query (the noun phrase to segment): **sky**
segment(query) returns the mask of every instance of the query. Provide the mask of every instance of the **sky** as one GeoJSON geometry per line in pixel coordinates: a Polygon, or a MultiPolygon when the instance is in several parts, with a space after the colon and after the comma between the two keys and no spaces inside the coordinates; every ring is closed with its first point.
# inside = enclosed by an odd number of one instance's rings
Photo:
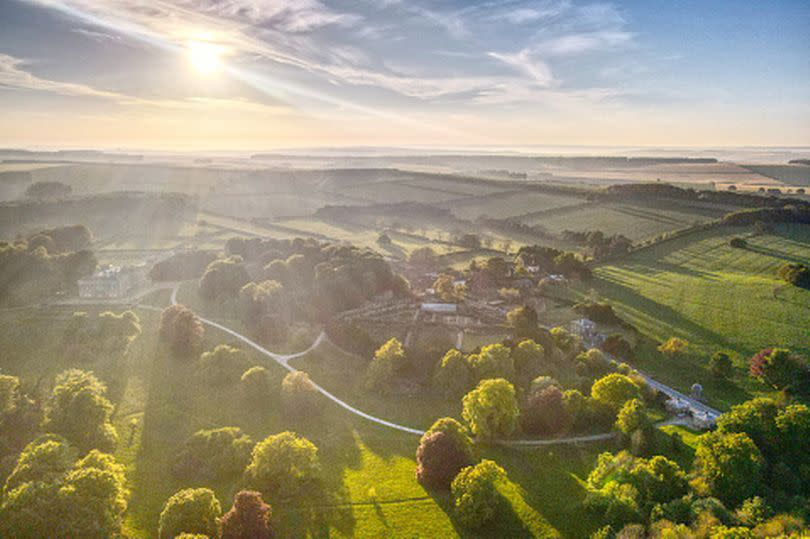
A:
{"type": "Polygon", "coordinates": [[[805,0],[649,0],[616,2],[557,0],[0,0],[0,145],[7,147],[249,151],[288,147],[409,146],[444,147],[562,145],[627,146],[810,146],[810,3],[805,0]]]}

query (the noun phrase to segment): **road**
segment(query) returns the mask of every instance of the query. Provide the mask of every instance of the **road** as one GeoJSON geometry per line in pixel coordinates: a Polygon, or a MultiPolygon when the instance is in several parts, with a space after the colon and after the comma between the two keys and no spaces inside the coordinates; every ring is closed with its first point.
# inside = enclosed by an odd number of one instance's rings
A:
{"type": "MultiPolygon", "coordinates": [[[[228,334],[271,359],[289,372],[298,372],[293,366],[289,365],[289,361],[305,355],[319,346],[324,341],[329,339],[323,330],[308,348],[300,352],[289,354],[280,354],[272,352],[245,336],[223,325],[208,319],[200,317],[201,322],[206,325],[220,330],[228,334]]],[[[550,439],[497,440],[496,443],[503,445],[517,447],[545,446],[554,445],[587,443],[607,440],[614,437],[618,434],[614,431],[600,434],[550,439]]],[[[425,431],[396,423],[369,414],[347,403],[313,381],[313,385],[319,393],[342,408],[373,423],[405,433],[422,436],[425,431]]],[[[706,406],[644,375],[646,380],[654,387],[672,397],[676,395],[680,398],[715,414],[720,415],[717,411],[706,406]]],[[[171,304],[177,304],[177,295],[179,288],[179,283],[172,283],[171,304]]],[[[137,307],[147,310],[161,312],[162,308],[146,305],[137,305],[137,307]]]]}

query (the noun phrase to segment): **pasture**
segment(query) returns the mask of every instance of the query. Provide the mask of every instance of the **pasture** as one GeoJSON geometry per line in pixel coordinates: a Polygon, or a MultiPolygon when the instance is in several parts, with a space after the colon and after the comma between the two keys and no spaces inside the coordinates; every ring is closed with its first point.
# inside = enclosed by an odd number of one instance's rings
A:
{"type": "Polygon", "coordinates": [[[781,225],[771,234],[754,236],[745,228],[729,228],[696,233],[645,249],[614,263],[601,266],[595,270],[595,279],[587,285],[613,304],[618,313],[645,336],[660,342],[674,335],[690,341],[692,351],[689,357],[666,360],[648,347],[638,357],[639,366],[681,389],[687,389],[694,380],[711,384],[707,366],[709,355],[719,349],[729,349],[737,353],[735,382],[744,389],[736,390],[732,387],[717,388],[718,402],[709,395],[710,401],[721,405],[744,399],[756,386],[747,379],[746,364],[747,358],[762,348],[770,346],[788,347],[807,356],[810,351],[808,329],[810,325],[810,291],[787,285],[776,276],[776,269],[785,262],[807,262],[810,258],[810,227],[801,225],[781,225]],[[737,236],[746,237],[748,249],[736,249],[729,246],[729,239],[737,236]]]}
{"type": "MultiPolygon", "coordinates": [[[[45,312],[34,308],[0,313],[0,344],[6,352],[0,362],[1,371],[21,376],[25,389],[46,391],[56,373],[71,366],[92,370],[109,385],[109,395],[116,408],[113,419],[120,436],[115,458],[125,465],[131,497],[123,532],[134,538],[154,538],[161,506],[172,493],[183,487],[204,486],[212,488],[226,509],[242,484],[240,476],[214,483],[174,478],[171,471],[173,457],[185,439],[198,429],[237,425],[255,440],[285,430],[297,431],[317,444],[323,470],[324,486],[322,494],[295,504],[273,504],[273,521],[282,537],[326,536],[341,537],[421,536],[442,537],[469,536],[452,519],[449,497],[424,490],[415,479],[414,453],[419,438],[371,424],[325,401],[318,418],[300,419],[283,412],[277,389],[286,371],[268,359],[248,350],[251,363],[268,367],[272,390],[263,404],[247,404],[238,385],[210,388],[200,376],[195,361],[177,361],[157,339],[158,314],[138,309],[143,329],[124,358],[112,362],[103,358],[77,364],[61,347],[61,336],[70,310],[45,312]]],[[[563,447],[524,451],[502,448],[482,448],[483,456],[496,459],[507,471],[510,479],[499,484],[506,510],[496,526],[481,531],[482,536],[580,537],[592,532],[596,523],[581,517],[579,505],[585,493],[581,483],[602,447],[563,447]]],[[[334,349],[324,347],[301,359],[298,367],[312,368],[314,376],[346,366],[334,349]]],[[[206,333],[205,348],[233,341],[228,335],[209,328],[206,333]]],[[[446,411],[425,406],[418,411],[424,415],[419,427],[427,427],[434,416],[446,411]]],[[[396,418],[392,405],[356,403],[396,418]]],[[[152,299],[156,302],[166,298],[161,294],[152,299]]],[[[339,377],[331,383],[341,385],[339,377]]]]}

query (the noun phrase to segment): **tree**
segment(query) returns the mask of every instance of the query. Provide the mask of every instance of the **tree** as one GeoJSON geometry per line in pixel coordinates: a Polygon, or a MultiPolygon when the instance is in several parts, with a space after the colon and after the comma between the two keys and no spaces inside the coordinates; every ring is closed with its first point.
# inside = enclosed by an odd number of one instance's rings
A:
{"type": "Polygon", "coordinates": [[[459,350],[452,348],[445,353],[438,366],[434,375],[434,384],[442,393],[456,398],[466,392],[470,388],[471,376],[470,367],[467,361],[459,350]]]}
{"type": "Polygon", "coordinates": [[[62,435],[84,453],[94,448],[109,452],[115,448],[117,434],[110,420],[114,407],[106,397],[106,386],[95,377],[92,373],[76,369],[71,369],[61,373],[56,377],[54,389],[46,407],[43,428],[47,431],[62,435]]]}
{"type": "Polygon", "coordinates": [[[172,470],[177,477],[207,480],[220,480],[235,476],[243,471],[250,459],[253,446],[253,441],[237,427],[225,427],[214,429],[197,431],[185,442],[175,457],[172,470]]]}
{"type": "Polygon", "coordinates": [[[266,496],[278,500],[288,499],[299,495],[316,484],[320,473],[320,467],[316,446],[307,439],[288,431],[269,436],[254,447],[251,460],[245,471],[246,480],[250,486],[260,491],[266,496]]]}
{"type": "Polygon", "coordinates": [[[168,499],[159,517],[159,539],[172,539],[182,533],[202,534],[212,538],[218,537],[219,528],[217,520],[221,513],[221,506],[213,491],[207,488],[191,488],[178,491],[168,499]]]}
{"type": "Polygon", "coordinates": [[[465,289],[463,285],[455,286],[453,276],[442,272],[433,283],[433,287],[437,296],[443,301],[448,302],[455,302],[463,300],[465,295],[465,289]]]}
{"type": "Polygon", "coordinates": [[[501,498],[497,488],[497,483],[506,478],[506,472],[492,460],[486,459],[475,465],[463,468],[452,482],[451,489],[454,506],[454,511],[459,521],[466,527],[473,529],[479,528],[491,521],[496,515],[501,498]]]}
{"type": "Polygon", "coordinates": [[[216,386],[228,385],[239,381],[248,364],[248,357],[244,350],[228,345],[220,344],[213,349],[204,353],[200,358],[200,372],[209,385],[216,386]]]}
{"type": "Polygon", "coordinates": [[[740,249],[744,249],[748,246],[747,242],[744,238],[738,237],[733,237],[729,242],[730,247],[740,249]]]}
{"type": "Polygon", "coordinates": [[[199,283],[199,293],[204,299],[213,300],[235,297],[241,288],[250,281],[250,277],[243,264],[241,256],[232,256],[224,259],[217,259],[209,264],[199,283]]]}
{"type": "Polygon", "coordinates": [[[615,425],[616,429],[628,436],[638,431],[648,431],[652,426],[643,403],[640,399],[631,399],[626,402],[619,411],[615,425]]]}
{"type": "Polygon", "coordinates": [[[124,469],[109,455],[92,450],[81,460],[75,461],[76,452],[63,438],[48,434],[32,442],[23,450],[13,471],[6,482],[3,501],[0,507],[0,536],[22,539],[45,537],[79,537],[91,539],[105,539],[119,536],[124,512],[127,506],[128,491],[125,487],[124,469]]]}
{"type": "Polygon", "coordinates": [[[741,433],[729,433],[714,432],[702,435],[699,439],[693,466],[693,486],[698,493],[705,496],[714,496],[733,507],[757,493],[761,486],[764,461],[760,451],[748,435],[741,433]]]}
{"type": "Polygon", "coordinates": [[[515,370],[510,349],[499,343],[485,345],[478,354],[469,355],[469,360],[475,379],[480,380],[491,378],[498,378],[513,379],[515,375],[515,370]]]}
{"type": "Polygon", "coordinates": [[[514,364],[514,368],[519,379],[524,380],[529,380],[534,378],[542,371],[545,360],[545,350],[543,346],[530,339],[526,339],[518,343],[511,353],[514,364]]]}
{"type": "Polygon", "coordinates": [[[252,401],[256,402],[260,402],[267,398],[270,392],[270,381],[269,374],[266,368],[259,366],[254,366],[244,372],[241,377],[241,383],[246,396],[252,401]]]}
{"type": "Polygon", "coordinates": [[[417,467],[416,476],[418,481],[427,487],[439,490],[446,490],[450,488],[451,482],[461,469],[474,463],[475,455],[472,441],[467,431],[462,425],[452,418],[443,418],[436,421],[432,427],[422,436],[416,454],[417,467]]]}
{"type": "Polygon", "coordinates": [[[270,523],[271,507],[263,501],[261,493],[254,491],[242,490],[235,495],[232,508],[220,518],[221,534],[220,539],[271,539],[274,535],[270,523]]]}
{"type": "Polygon", "coordinates": [[[617,413],[627,401],[641,398],[641,394],[639,386],[628,376],[616,373],[611,373],[601,378],[594,383],[591,389],[591,396],[598,402],[608,407],[617,413]]]}
{"type": "Polygon", "coordinates": [[[714,353],[711,357],[709,363],[709,367],[712,374],[715,378],[722,379],[727,379],[731,377],[733,370],[733,364],[730,352],[720,350],[714,353]]]}
{"type": "Polygon", "coordinates": [[[464,420],[468,423],[473,434],[479,438],[491,440],[497,437],[505,437],[510,435],[516,427],[519,411],[514,388],[511,383],[502,378],[482,380],[478,386],[464,397],[462,403],[463,408],[462,413],[464,420]]]}
{"type": "Polygon", "coordinates": [[[531,394],[527,400],[520,417],[523,428],[527,433],[552,436],[560,434],[568,429],[572,422],[563,400],[563,393],[557,386],[552,385],[531,394]]]}
{"type": "Polygon", "coordinates": [[[264,267],[263,271],[265,279],[277,282],[283,285],[291,282],[290,271],[285,260],[276,259],[270,262],[264,267]]]}
{"type": "Polygon", "coordinates": [[[368,368],[366,375],[366,387],[373,391],[384,393],[389,390],[394,377],[402,371],[406,364],[406,358],[404,348],[398,339],[392,338],[381,346],[375,353],[374,357],[368,368]]]}
{"type": "Polygon", "coordinates": [[[685,340],[675,337],[671,337],[666,341],[658,346],[658,351],[667,356],[673,357],[685,354],[690,344],[685,340]]]}
{"type": "Polygon", "coordinates": [[[193,357],[195,353],[199,353],[204,337],[204,327],[200,319],[189,309],[182,305],[176,304],[165,308],[162,313],[159,330],[160,338],[168,343],[176,357],[193,357]]]}
{"type": "Polygon", "coordinates": [[[507,314],[507,319],[509,324],[513,329],[514,334],[516,338],[524,339],[529,338],[534,338],[537,333],[538,323],[538,318],[535,309],[529,306],[521,306],[511,310],[507,314]]]}
{"type": "Polygon", "coordinates": [[[749,372],[752,377],[778,390],[784,390],[793,387],[803,387],[807,380],[808,374],[808,367],[800,357],[783,348],[769,348],[761,351],[752,357],[749,363],[749,372]]]}
{"type": "Polygon", "coordinates": [[[421,247],[412,251],[409,257],[409,264],[420,268],[429,270],[435,267],[437,263],[437,254],[429,247],[421,247]]]}
{"type": "Polygon", "coordinates": [[[281,388],[281,396],[282,402],[289,413],[305,417],[313,414],[317,412],[319,408],[319,397],[317,389],[306,372],[300,371],[297,371],[288,373],[283,380],[281,388]]]}
{"type": "Polygon", "coordinates": [[[16,408],[19,397],[19,392],[20,382],[18,377],[0,374],[0,415],[4,415],[10,413],[16,408]]]}

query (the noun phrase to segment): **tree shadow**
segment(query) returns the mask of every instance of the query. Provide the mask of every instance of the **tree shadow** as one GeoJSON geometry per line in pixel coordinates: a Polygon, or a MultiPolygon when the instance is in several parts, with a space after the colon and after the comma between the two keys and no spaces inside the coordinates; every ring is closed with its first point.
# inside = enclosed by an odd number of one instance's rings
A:
{"type": "Polygon", "coordinates": [[[786,253],[775,250],[775,249],[749,244],[746,249],[753,252],[766,256],[783,260],[787,262],[802,264],[807,264],[808,262],[807,258],[802,258],[790,255],[786,253]]]}

